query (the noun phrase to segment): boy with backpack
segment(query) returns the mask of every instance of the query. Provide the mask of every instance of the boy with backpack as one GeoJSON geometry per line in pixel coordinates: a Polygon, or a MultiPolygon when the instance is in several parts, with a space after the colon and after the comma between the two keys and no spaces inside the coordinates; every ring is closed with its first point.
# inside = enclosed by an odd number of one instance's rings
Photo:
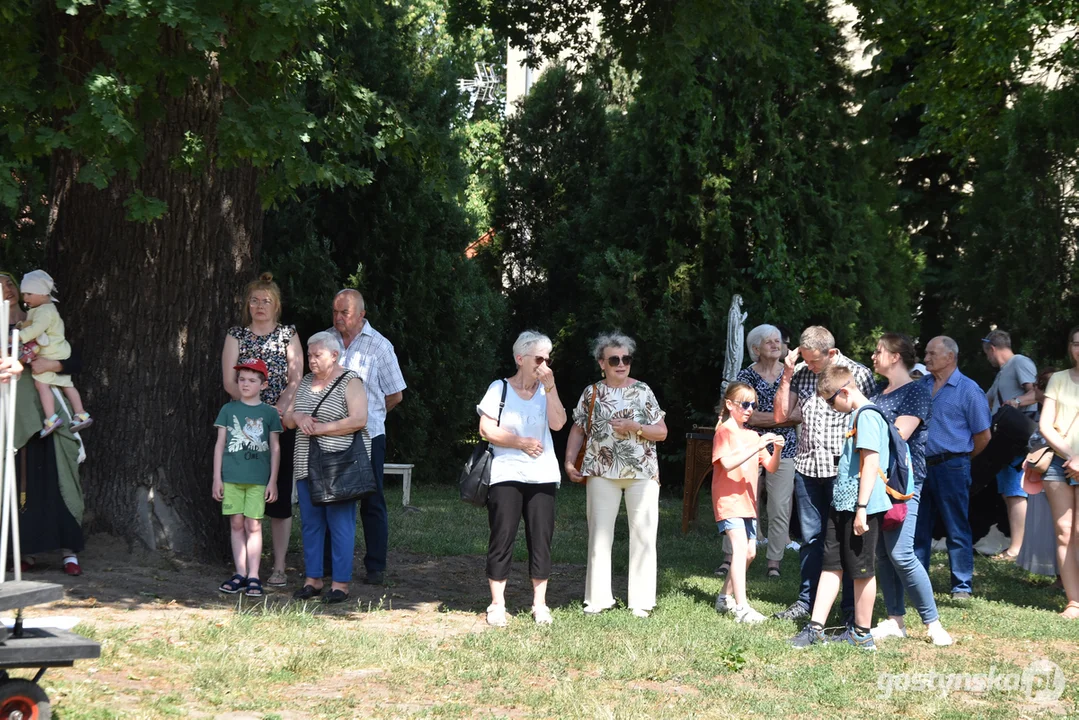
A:
{"type": "Polygon", "coordinates": [[[870,630],[876,591],[874,560],[882,523],[887,515],[901,524],[905,501],[913,492],[913,481],[906,444],[880,412],[858,388],[849,369],[832,364],[820,373],[817,392],[836,412],[853,414],[838,466],[830,513],[824,537],[822,571],[810,621],[790,642],[796,649],[825,642],[824,626],[846,573],[853,578],[855,607],[853,624],[834,640],[869,650],[876,650],[870,630]]]}

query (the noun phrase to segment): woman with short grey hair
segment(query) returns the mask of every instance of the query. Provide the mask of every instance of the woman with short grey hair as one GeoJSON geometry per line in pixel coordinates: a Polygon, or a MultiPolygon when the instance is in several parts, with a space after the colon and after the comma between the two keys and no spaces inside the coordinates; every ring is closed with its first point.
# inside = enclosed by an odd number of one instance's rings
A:
{"type": "Polygon", "coordinates": [[[486,568],[491,598],[486,614],[487,624],[498,627],[507,625],[505,590],[518,528],[523,515],[533,591],[532,614],[537,625],[549,625],[554,620],[546,603],[546,591],[551,568],[550,551],[554,528],[555,494],[561,480],[550,430],[560,430],[566,422],[566,412],[558,396],[550,363],[552,344],[548,337],[535,331],[524,331],[512,345],[516,372],[512,377],[492,382],[476,409],[480,415],[479,432],[491,445],[493,456],[487,506],[490,532],[486,568]]]}
{"type": "Polygon", "coordinates": [[[611,584],[611,557],[615,524],[624,493],[630,533],[628,595],[627,605],[636,617],[647,617],[655,607],[657,570],[656,543],[658,528],[659,473],[656,443],[666,438],[667,430],[659,404],[650,388],[629,375],[636,342],[620,332],[601,334],[594,343],[593,352],[604,379],[585,388],[574,411],[574,421],[567,444],[565,469],[572,482],[586,482],[589,543],[584,613],[597,614],[615,605],[611,584]],[[575,459],[583,445],[585,449],[581,468],[575,467],[575,459]]]}
{"type": "Polygon", "coordinates": [[[294,593],[293,598],[307,600],[322,594],[326,537],[328,533],[332,568],[332,583],[330,592],[323,596],[323,602],[333,604],[347,601],[353,566],[357,508],[357,500],[321,505],[313,505],[308,480],[308,456],[311,443],[316,441],[325,453],[343,452],[351,446],[356,432],[361,434],[369,458],[371,451],[371,442],[366,430],[367,418],[367,398],[361,378],[353,372],[340,366],[338,362],[344,348],[336,336],[328,332],[319,332],[308,339],[308,362],[311,372],[302,379],[284,418],[285,427],[298,429],[293,466],[293,479],[300,509],[305,576],[302,588],[294,593]]]}
{"type": "MultiPolygon", "coordinates": [[[[789,538],[789,525],[793,502],[794,484],[794,460],[797,450],[795,426],[801,422],[800,410],[796,408],[784,423],[776,424],[773,417],[774,400],[783,372],[783,344],[781,331],[773,325],[763,324],[752,329],[747,335],[746,345],[753,363],[739,372],[735,379],[752,387],[757,393],[757,405],[745,426],[761,435],[772,433],[782,436],[785,440],[778,469],[774,472],[761,471],[765,474],[764,485],[767,496],[766,512],[768,520],[767,545],[768,577],[780,577],[780,566],[789,538]]],[[[717,574],[724,575],[730,567],[730,541],[724,538],[724,549],[727,554],[717,574]]]]}

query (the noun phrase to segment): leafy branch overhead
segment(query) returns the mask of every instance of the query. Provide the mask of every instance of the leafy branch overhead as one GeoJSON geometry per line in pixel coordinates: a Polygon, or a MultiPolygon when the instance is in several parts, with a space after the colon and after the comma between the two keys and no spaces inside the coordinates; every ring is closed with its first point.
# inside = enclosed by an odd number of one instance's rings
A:
{"type": "MultiPolygon", "coordinates": [[[[78,180],[102,189],[121,176],[136,183],[152,144],[177,134],[184,139],[167,147],[170,167],[197,174],[211,165],[223,169],[244,165],[260,170],[260,194],[266,206],[292,196],[298,187],[308,185],[329,188],[362,185],[372,181],[371,166],[404,138],[405,130],[395,109],[358,81],[357,57],[343,48],[353,27],[377,25],[381,20],[373,3],[363,1],[265,0],[255,4],[240,0],[136,0],[101,2],[86,0],[13,0],[0,13],[0,69],[6,80],[0,88],[0,164],[16,171],[0,175],[0,199],[9,206],[18,195],[19,169],[56,151],[68,151],[80,158],[78,180]]],[[[163,200],[133,196],[128,201],[138,219],[152,220],[167,211],[163,200]]]]}

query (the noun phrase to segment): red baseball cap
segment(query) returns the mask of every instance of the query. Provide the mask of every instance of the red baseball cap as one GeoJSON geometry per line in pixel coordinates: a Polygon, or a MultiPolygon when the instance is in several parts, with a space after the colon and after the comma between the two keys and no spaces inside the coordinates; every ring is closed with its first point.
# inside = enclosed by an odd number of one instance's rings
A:
{"type": "Polygon", "coordinates": [[[250,359],[234,366],[234,370],[241,370],[243,369],[257,372],[262,374],[268,380],[268,368],[262,359],[250,359]]]}

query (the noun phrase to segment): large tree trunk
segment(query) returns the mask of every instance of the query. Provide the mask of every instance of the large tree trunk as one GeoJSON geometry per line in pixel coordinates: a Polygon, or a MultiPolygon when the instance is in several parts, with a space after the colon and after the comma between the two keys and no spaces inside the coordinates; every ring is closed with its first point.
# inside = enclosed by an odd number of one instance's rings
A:
{"type": "Polygon", "coordinates": [[[257,172],[249,167],[222,170],[211,164],[194,173],[170,165],[188,130],[203,138],[212,158],[223,93],[210,70],[210,80],[193,81],[184,96],[168,100],[162,118],[145,132],[146,158],[137,177],[116,179],[104,191],[74,181],[84,160],[64,150],[53,157],[49,235],[50,271],[54,271],[69,338],[82,357],[84,371],[74,379],[96,424],[84,434],[89,455],[81,473],[92,528],[138,539],[151,548],[206,555],[219,553],[227,537],[218,505],[211,500],[213,421],[225,398],[220,379],[220,354],[226,327],[239,320],[239,296],[245,282],[253,278],[261,240],[262,210],[257,191],[257,172]],[[149,224],[128,221],[123,203],[136,190],[169,203],[165,217],[149,224]]]}

